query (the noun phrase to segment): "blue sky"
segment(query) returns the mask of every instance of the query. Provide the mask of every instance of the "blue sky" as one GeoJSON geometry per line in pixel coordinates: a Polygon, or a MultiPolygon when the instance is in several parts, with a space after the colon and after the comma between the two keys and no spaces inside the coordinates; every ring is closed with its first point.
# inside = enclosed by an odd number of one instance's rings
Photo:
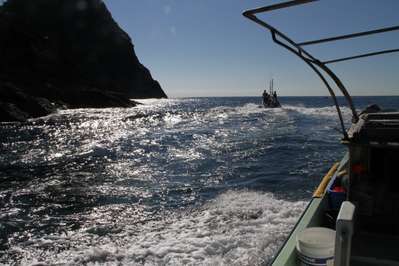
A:
{"type": "MultiPolygon", "coordinates": [[[[142,63],[149,68],[154,78],[158,80],[169,97],[216,96],[259,96],[272,77],[280,95],[328,95],[325,87],[308,66],[295,56],[273,43],[268,32],[242,16],[242,11],[264,5],[275,3],[280,1],[232,0],[104,0],[118,24],[131,36],[136,53],[142,63]]],[[[323,0],[318,2],[271,13],[263,17],[296,41],[302,41],[372,29],[387,26],[399,25],[399,0],[323,0]]],[[[399,95],[399,53],[374,57],[329,65],[337,73],[352,95],[399,95]]],[[[365,37],[355,40],[309,47],[309,51],[323,59],[345,56],[365,52],[390,48],[399,48],[399,31],[375,37],[365,37]]]]}

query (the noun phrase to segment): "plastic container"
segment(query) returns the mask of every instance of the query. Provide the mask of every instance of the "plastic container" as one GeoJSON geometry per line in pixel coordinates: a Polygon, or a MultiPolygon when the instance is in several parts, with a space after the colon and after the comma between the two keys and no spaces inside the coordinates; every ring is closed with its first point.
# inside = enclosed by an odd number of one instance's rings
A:
{"type": "Polygon", "coordinates": [[[346,193],[343,189],[342,187],[334,187],[333,189],[329,188],[327,190],[329,202],[331,209],[335,210],[339,210],[342,203],[342,202],[346,200],[346,193]]]}
{"type": "Polygon", "coordinates": [[[296,248],[299,260],[301,266],[328,266],[333,265],[334,258],[335,236],[335,231],[331,229],[322,227],[311,227],[305,229],[297,235],[297,239],[296,248]]]}
{"type": "Polygon", "coordinates": [[[330,182],[327,187],[327,192],[330,208],[333,210],[339,210],[342,203],[342,202],[346,200],[347,195],[345,190],[341,184],[341,177],[334,177],[330,182]]]}

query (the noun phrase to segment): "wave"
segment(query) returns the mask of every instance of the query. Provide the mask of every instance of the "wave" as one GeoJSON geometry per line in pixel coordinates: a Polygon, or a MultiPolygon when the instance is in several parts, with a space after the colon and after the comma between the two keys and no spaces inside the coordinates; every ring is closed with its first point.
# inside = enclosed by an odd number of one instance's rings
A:
{"type": "Polygon", "coordinates": [[[215,265],[262,265],[269,261],[282,243],[306,205],[304,201],[292,202],[276,198],[270,193],[266,193],[246,191],[229,191],[220,195],[197,210],[171,216],[162,220],[149,222],[137,228],[127,225],[123,227],[123,232],[112,231],[112,227],[97,225],[100,229],[92,228],[74,235],[55,235],[33,240],[30,244],[15,250],[24,254],[23,263],[30,264],[38,263],[37,258],[38,253],[46,254],[43,262],[51,264],[56,263],[66,263],[74,265],[84,264],[162,265],[184,265],[188,264],[215,265]],[[61,245],[64,241],[70,243],[74,241],[77,245],[53,255],[54,250],[46,250],[46,247],[61,245]],[[106,231],[111,231],[118,236],[110,239],[106,231]]]}
{"type": "MultiPolygon", "coordinates": [[[[337,111],[335,106],[317,107],[309,107],[294,105],[285,105],[281,108],[266,109],[261,106],[254,103],[248,103],[241,106],[234,107],[230,107],[224,106],[215,107],[209,110],[209,115],[219,117],[237,115],[244,115],[262,114],[262,113],[270,115],[281,115],[300,114],[305,116],[320,117],[337,117],[337,111]]],[[[351,117],[351,112],[350,108],[346,107],[341,107],[341,111],[345,119],[351,117]]]]}
{"type": "Polygon", "coordinates": [[[214,114],[224,114],[229,115],[236,114],[247,115],[259,113],[262,113],[265,109],[261,106],[254,103],[248,103],[241,106],[232,107],[226,106],[220,106],[212,108],[209,110],[209,114],[213,115],[214,114]]]}
{"type": "MultiPolygon", "coordinates": [[[[336,117],[338,116],[337,111],[335,106],[315,107],[308,107],[289,105],[287,105],[282,108],[285,111],[289,112],[293,112],[309,116],[320,117],[336,117]]],[[[345,118],[346,118],[350,117],[351,113],[351,112],[350,108],[346,107],[341,107],[341,111],[344,117],[345,118]]]]}

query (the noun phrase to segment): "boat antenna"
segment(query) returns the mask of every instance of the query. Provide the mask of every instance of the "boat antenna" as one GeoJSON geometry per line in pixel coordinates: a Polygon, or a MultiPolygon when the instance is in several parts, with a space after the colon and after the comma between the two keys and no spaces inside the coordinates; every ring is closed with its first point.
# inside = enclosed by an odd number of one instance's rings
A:
{"type": "Polygon", "coordinates": [[[273,79],[272,77],[271,84],[271,89],[270,94],[274,93],[273,92],[273,79]]]}
{"type": "Polygon", "coordinates": [[[274,91],[274,79],[272,79],[272,94],[274,91]]]}
{"type": "Polygon", "coordinates": [[[399,25],[395,26],[376,29],[349,34],[298,43],[293,40],[263,20],[259,19],[256,14],[290,7],[318,1],[320,0],[292,0],[290,1],[283,2],[249,10],[242,12],[244,16],[270,31],[273,41],[296,55],[304,61],[319,77],[327,88],[333,100],[336,107],[344,137],[344,139],[348,139],[340,107],[337,100],[335,93],[326,79],[324,75],[326,75],[330,77],[344,96],[352,112],[352,123],[356,123],[359,119],[357,112],[350,95],[338,76],[326,65],[329,64],[356,59],[366,57],[384,54],[399,52],[399,49],[392,49],[373,52],[346,57],[322,61],[316,58],[303,48],[305,46],[354,38],[376,34],[399,30],[399,25]]]}
{"type": "Polygon", "coordinates": [[[273,94],[273,77],[269,82],[269,93],[270,95],[273,94]]]}

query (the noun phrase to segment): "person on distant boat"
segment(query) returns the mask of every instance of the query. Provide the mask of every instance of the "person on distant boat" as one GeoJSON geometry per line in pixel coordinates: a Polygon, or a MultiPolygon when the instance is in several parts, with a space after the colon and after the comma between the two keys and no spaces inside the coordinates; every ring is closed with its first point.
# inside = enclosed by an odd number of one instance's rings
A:
{"type": "Polygon", "coordinates": [[[262,95],[263,97],[263,103],[264,105],[268,105],[270,100],[270,96],[269,95],[266,91],[265,89],[262,95]]]}
{"type": "Polygon", "coordinates": [[[276,91],[274,91],[273,94],[273,107],[281,107],[281,105],[279,101],[278,100],[276,91]]]}
{"type": "Polygon", "coordinates": [[[273,100],[273,106],[277,106],[278,105],[277,102],[278,104],[277,95],[276,91],[273,92],[273,97],[272,102],[273,100]]]}

